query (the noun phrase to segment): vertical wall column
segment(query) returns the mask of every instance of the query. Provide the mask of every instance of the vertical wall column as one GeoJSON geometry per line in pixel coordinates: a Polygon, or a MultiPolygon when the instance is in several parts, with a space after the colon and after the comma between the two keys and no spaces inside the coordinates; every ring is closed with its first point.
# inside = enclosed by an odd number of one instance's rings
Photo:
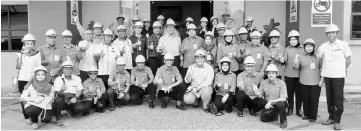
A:
{"type": "MultiPolygon", "coordinates": [[[[77,29],[76,25],[71,24],[71,14],[73,9],[71,9],[71,1],[66,1],[66,17],[67,29],[72,32],[73,37],[72,38],[72,44],[76,45],[78,44],[81,39],[82,41],[82,39],[77,29]]],[[[82,23],[82,1],[78,1],[79,3],[78,2],[78,7],[77,11],[78,11],[79,22],[82,23]]]]}

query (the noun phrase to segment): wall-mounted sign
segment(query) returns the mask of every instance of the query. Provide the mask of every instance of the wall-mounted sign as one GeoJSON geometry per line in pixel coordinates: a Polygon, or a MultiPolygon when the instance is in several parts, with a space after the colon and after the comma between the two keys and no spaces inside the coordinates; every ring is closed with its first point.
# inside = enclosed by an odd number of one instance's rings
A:
{"type": "Polygon", "coordinates": [[[76,25],[75,20],[76,16],[78,16],[78,8],[79,10],[78,5],[78,0],[71,0],[70,6],[71,5],[70,11],[71,15],[70,13],[71,18],[70,21],[71,19],[71,24],[76,25]]]}
{"type": "Polygon", "coordinates": [[[333,5],[332,0],[312,0],[312,4],[311,19],[311,27],[325,27],[332,23],[332,9],[333,5]]]}
{"type": "Polygon", "coordinates": [[[297,20],[297,0],[291,0],[290,3],[290,23],[298,21],[297,20]]]}

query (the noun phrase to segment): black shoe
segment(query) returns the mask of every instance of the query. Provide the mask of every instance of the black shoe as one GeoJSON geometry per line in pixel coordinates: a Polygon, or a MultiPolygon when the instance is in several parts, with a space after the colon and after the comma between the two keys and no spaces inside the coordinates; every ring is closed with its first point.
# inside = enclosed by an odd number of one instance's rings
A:
{"type": "Polygon", "coordinates": [[[287,112],[287,116],[291,116],[293,113],[293,109],[289,109],[287,112]]]}
{"type": "Polygon", "coordinates": [[[109,108],[110,111],[114,111],[115,110],[115,106],[113,106],[109,108]]]}
{"type": "Polygon", "coordinates": [[[100,109],[98,110],[97,111],[97,112],[102,113],[106,112],[105,111],[104,109],[100,109]]]}
{"type": "Polygon", "coordinates": [[[322,125],[329,125],[334,124],[334,120],[329,119],[323,122],[322,121],[322,125]]]}
{"type": "Polygon", "coordinates": [[[287,121],[284,121],[284,122],[280,124],[280,128],[286,128],[287,126],[287,121]]]}
{"type": "Polygon", "coordinates": [[[149,108],[151,109],[155,108],[153,101],[149,101],[149,108]]]}
{"type": "Polygon", "coordinates": [[[179,109],[185,111],[187,109],[182,105],[184,104],[179,104],[181,105],[176,105],[176,109],[179,109]]]}
{"type": "Polygon", "coordinates": [[[161,108],[163,109],[167,108],[167,105],[165,104],[161,104],[161,108]]]}
{"type": "Polygon", "coordinates": [[[305,116],[301,119],[304,120],[309,120],[308,116],[305,116]]]}
{"type": "Polygon", "coordinates": [[[210,113],[210,109],[208,108],[203,110],[205,111],[203,112],[210,113]]]}
{"type": "Polygon", "coordinates": [[[198,108],[199,106],[200,100],[198,99],[196,99],[195,103],[191,106],[194,108],[198,108]]]}
{"type": "Polygon", "coordinates": [[[334,130],[341,130],[341,126],[340,123],[338,123],[334,122],[334,130]]]}
{"type": "Polygon", "coordinates": [[[257,116],[257,113],[255,111],[251,110],[250,111],[250,115],[253,116],[257,116]]]}
{"type": "Polygon", "coordinates": [[[316,121],[315,119],[309,119],[309,122],[313,122],[312,123],[316,121]]]}
{"type": "Polygon", "coordinates": [[[83,116],[87,116],[91,113],[88,112],[83,112],[83,116]]]}
{"type": "Polygon", "coordinates": [[[303,117],[303,116],[300,110],[297,110],[296,113],[297,116],[302,117],[303,117]]]}
{"type": "Polygon", "coordinates": [[[237,116],[239,117],[243,117],[243,112],[242,111],[238,111],[237,116]]]}

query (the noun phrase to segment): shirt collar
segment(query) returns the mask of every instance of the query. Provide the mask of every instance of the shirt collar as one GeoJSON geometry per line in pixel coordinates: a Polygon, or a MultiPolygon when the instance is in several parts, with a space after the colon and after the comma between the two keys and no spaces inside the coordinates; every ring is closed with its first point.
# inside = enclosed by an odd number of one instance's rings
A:
{"type": "Polygon", "coordinates": [[[64,44],[62,47],[63,48],[69,49],[72,48],[76,47],[72,44],[71,43],[69,47],[71,48],[66,48],[68,47],[64,44]]]}
{"type": "Polygon", "coordinates": [[[333,43],[332,44],[329,40],[328,43],[331,45],[338,45],[340,42],[340,40],[336,38],[335,42],[333,43]]]}
{"type": "Polygon", "coordinates": [[[275,43],[277,44],[271,44],[271,46],[269,47],[273,48],[277,48],[279,45],[279,43],[275,43]]]}
{"type": "Polygon", "coordinates": [[[165,70],[173,71],[173,66],[167,67],[168,66],[163,67],[165,68],[165,70]]]}
{"type": "Polygon", "coordinates": [[[144,67],[141,69],[137,67],[136,66],[136,71],[145,71],[145,67],[144,67]]]}
{"type": "Polygon", "coordinates": [[[51,48],[48,44],[47,47],[48,48],[53,50],[57,49],[56,46],[52,47],[51,48]]]}
{"type": "MultiPolygon", "coordinates": [[[[61,77],[62,78],[66,79],[63,73],[61,77]]],[[[73,76],[72,78],[73,75],[71,75],[70,78],[70,80],[73,80],[73,76]]]]}
{"type": "Polygon", "coordinates": [[[273,84],[277,84],[278,82],[278,78],[276,78],[272,83],[272,81],[268,79],[268,83],[273,84]]]}
{"type": "Polygon", "coordinates": [[[115,73],[121,74],[125,74],[125,72],[126,70],[121,71],[121,72],[117,70],[117,72],[115,73]]]}
{"type": "Polygon", "coordinates": [[[246,76],[250,76],[250,75],[252,76],[256,76],[256,73],[254,72],[251,74],[250,74],[246,72],[246,76]]]}
{"type": "Polygon", "coordinates": [[[255,45],[255,44],[252,43],[251,46],[254,47],[260,47],[260,44],[255,45]]]}

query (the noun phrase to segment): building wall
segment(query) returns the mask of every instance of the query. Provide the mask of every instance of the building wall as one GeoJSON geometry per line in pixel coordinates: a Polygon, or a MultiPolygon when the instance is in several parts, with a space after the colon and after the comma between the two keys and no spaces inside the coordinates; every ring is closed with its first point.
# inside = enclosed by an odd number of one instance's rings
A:
{"type": "Polygon", "coordinates": [[[109,27],[109,26],[112,22],[116,23],[116,18],[119,14],[120,4],[118,1],[82,1],[82,24],[83,28],[87,28],[90,21],[99,22],[104,26],[104,30],[109,27]]]}

